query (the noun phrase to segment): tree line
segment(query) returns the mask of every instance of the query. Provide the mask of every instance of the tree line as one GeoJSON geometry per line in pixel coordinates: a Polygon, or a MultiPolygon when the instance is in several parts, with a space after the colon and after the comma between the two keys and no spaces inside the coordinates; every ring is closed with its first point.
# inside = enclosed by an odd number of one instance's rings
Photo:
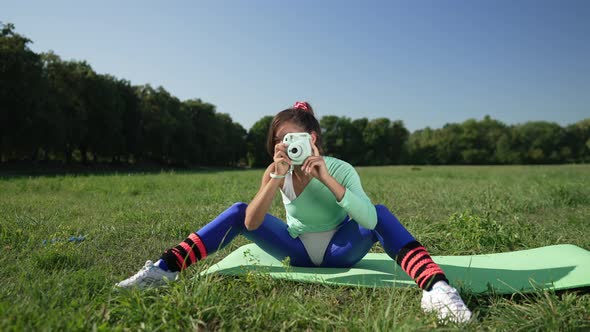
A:
{"type": "Polygon", "coordinates": [[[57,160],[86,163],[105,162],[134,163],[149,161],[172,165],[195,164],[222,166],[233,166],[246,157],[246,141],[247,131],[227,114],[216,112],[215,106],[199,99],[181,101],[162,87],[154,88],[149,85],[132,86],[129,81],[109,75],[97,74],[86,61],[65,61],[52,52],[36,54],[28,46],[30,40],[14,31],[14,25],[4,23],[0,28],[0,155],[3,162],[13,160],[57,160]]]}
{"type": "MultiPolygon", "coordinates": [[[[133,86],[129,81],[98,73],[85,61],[64,60],[52,52],[36,54],[28,46],[32,41],[15,32],[13,24],[0,24],[0,162],[23,160],[89,164],[100,162],[131,164],[154,162],[166,165],[248,166],[260,167],[272,162],[265,150],[266,136],[272,117],[267,115],[255,123],[248,131],[227,114],[216,111],[215,105],[196,98],[182,101],[161,87],[142,85],[133,86]]],[[[384,118],[372,119],[363,118],[357,119],[328,115],[320,119],[326,154],[344,159],[355,165],[424,164],[532,164],[586,162],[590,161],[590,118],[565,127],[549,122],[540,121],[508,126],[487,116],[481,120],[470,119],[462,123],[450,123],[439,129],[426,128],[410,133],[401,121],[384,118]]]]}
{"type": "MultiPolygon", "coordinates": [[[[514,125],[507,125],[488,116],[480,120],[470,119],[460,123],[450,123],[438,129],[425,128],[411,133],[406,129],[402,121],[392,121],[386,118],[381,118],[370,120],[366,118],[354,119],[335,116],[324,116],[319,120],[323,131],[324,146],[326,154],[346,160],[355,165],[427,164],[432,165],[455,164],[535,164],[582,163],[590,161],[590,118],[565,127],[552,122],[538,121],[514,125]]],[[[265,117],[253,125],[249,132],[249,138],[258,146],[264,142],[266,131],[273,117],[265,117]]],[[[256,165],[261,166],[268,162],[263,151],[258,151],[253,160],[262,161],[256,165]]],[[[253,152],[258,150],[248,149],[253,152]]]]}

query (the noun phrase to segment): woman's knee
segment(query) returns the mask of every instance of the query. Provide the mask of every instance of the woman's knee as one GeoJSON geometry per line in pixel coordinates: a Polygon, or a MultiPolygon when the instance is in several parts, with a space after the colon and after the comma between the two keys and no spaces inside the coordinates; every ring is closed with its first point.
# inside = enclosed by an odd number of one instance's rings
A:
{"type": "Polygon", "coordinates": [[[389,209],[389,208],[384,205],[380,204],[376,204],[375,207],[378,218],[379,218],[386,215],[393,215],[393,214],[389,209]]]}
{"type": "Polygon", "coordinates": [[[229,210],[233,213],[239,214],[240,215],[245,216],[245,214],[248,204],[247,204],[243,202],[236,202],[231,206],[229,210]]]}
{"type": "Polygon", "coordinates": [[[379,241],[381,242],[386,252],[391,256],[397,254],[397,251],[406,244],[415,240],[411,233],[406,229],[398,219],[386,206],[380,204],[375,206],[377,211],[378,221],[375,229],[380,237],[379,241]]]}
{"type": "Polygon", "coordinates": [[[384,205],[380,204],[376,204],[378,205],[375,205],[377,216],[377,224],[379,225],[383,225],[384,221],[386,224],[393,222],[396,224],[400,224],[400,223],[397,217],[393,214],[389,208],[384,205]]]}
{"type": "Polygon", "coordinates": [[[239,209],[243,209],[247,208],[248,204],[243,202],[237,202],[235,203],[231,206],[239,209]]]}
{"type": "Polygon", "coordinates": [[[375,226],[375,230],[379,232],[379,231],[383,232],[384,228],[389,229],[393,227],[398,229],[402,228],[405,230],[404,226],[402,224],[386,205],[376,204],[375,208],[377,211],[377,226],[375,226]]]}
{"type": "Polygon", "coordinates": [[[213,220],[207,225],[203,228],[213,227],[213,225],[221,225],[219,224],[236,226],[240,227],[243,226],[247,204],[242,202],[237,202],[232,205],[220,214],[213,220]]]}

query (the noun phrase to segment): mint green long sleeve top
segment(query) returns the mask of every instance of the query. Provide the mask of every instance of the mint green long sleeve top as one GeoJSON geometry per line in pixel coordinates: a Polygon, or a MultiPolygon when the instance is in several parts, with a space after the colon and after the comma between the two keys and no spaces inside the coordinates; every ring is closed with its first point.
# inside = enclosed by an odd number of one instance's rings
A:
{"type": "Polygon", "coordinates": [[[329,174],[345,188],[345,194],[339,203],[329,188],[317,179],[313,178],[299,195],[289,203],[285,203],[286,215],[289,233],[294,239],[303,233],[312,232],[321,232],[334,229],[348,216],[362,226],[368,229],[374,229],[377,222],[377,215],[375,207],[362,188],[360,178],[353,166],[342,160],[333,157],[323,156],[329,174]]]}

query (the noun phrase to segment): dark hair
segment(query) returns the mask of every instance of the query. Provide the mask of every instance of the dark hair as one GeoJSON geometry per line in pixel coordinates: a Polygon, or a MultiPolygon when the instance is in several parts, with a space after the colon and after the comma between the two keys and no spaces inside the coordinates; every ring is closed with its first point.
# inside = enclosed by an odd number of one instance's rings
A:
{"type": "Polygon", "coordinates": [[[271,123],[267,136],[267,151],[271,157],[274,156],[274,146],[279,142],[275,142],[274,137],[279,126],[286,122],[291,122],[304,129],[306,132],[311,133],[312,131],[316,132],[317,137],[315,146],[316,145],[321,154],[323,154],[321,130],[320,124],[315,117],[314,112],[311,106],[308,102],[298,103],[299,106],[286,109],[276,114],[271,123]],[[304,108],[301,104],[305,104],[304,108]]]}

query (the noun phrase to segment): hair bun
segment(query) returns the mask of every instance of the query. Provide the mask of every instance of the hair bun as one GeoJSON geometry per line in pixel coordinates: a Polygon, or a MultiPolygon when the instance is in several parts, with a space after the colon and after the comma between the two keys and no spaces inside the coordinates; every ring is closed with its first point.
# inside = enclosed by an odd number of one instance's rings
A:
{"type": "Polygon", "coordinates": [[[307,102],[296,101],[293,106],[293,109],[303,110],[304,111],[313,114],[313,110],[310,104],[307,102]]]}

